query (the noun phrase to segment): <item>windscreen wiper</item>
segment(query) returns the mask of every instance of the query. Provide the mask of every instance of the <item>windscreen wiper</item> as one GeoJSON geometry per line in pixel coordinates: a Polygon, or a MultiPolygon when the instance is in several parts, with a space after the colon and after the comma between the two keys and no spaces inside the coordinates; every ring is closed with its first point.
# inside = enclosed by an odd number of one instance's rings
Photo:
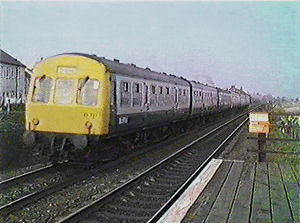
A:
{"type": "Polygon", "coordinates": [[[83,81],[78,88],[78,91],[80,91],[85,85],[89,79],[89,76],[87,76],[83,81]]]}

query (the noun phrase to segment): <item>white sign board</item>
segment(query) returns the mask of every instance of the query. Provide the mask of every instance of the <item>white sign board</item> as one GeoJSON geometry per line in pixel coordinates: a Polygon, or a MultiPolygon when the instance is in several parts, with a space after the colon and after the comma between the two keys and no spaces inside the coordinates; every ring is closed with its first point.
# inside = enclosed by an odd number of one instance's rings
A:
{"type": "Polygon", "coordinates": [[[74,67],[65,67],[59,66],[57,69],[57,73],[61,74],[70,75],[75,74],[76,72],[76,68],[74,67]]]}
{"type": "Polygon", "coordinates": [[[252,112],[249,114],[249,118],[250,122],[268,122],[269,120],[269,114],[265,112],[252,112]]]}

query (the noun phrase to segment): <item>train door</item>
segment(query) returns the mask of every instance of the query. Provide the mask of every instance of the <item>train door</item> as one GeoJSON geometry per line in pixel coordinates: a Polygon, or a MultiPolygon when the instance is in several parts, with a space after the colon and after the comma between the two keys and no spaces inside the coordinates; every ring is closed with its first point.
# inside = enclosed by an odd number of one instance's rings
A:
{"type": "Polygon", "coordinates": [[[144,82],[143,93],[143,125],[146,126],[149,124],[150,120],[149,121],[150,117],[150,114],[149,109],[150,111],[149,98],[149,87],[146,82],[145,84],[144,82]]]}
{"type": "Polygon", "coordinates": [[[178,108],[178,91],[176,87],[174,89],[175,97],[174,95],[175,99],[175,103],[174,110],[177,110],[178,108]]]}
{"type": "Polygon", "coordinates": [[[144,84],[144,110],[145,112],[149,111],[150,106],[149,105],[149,87],[145,82],[144,84]]]}

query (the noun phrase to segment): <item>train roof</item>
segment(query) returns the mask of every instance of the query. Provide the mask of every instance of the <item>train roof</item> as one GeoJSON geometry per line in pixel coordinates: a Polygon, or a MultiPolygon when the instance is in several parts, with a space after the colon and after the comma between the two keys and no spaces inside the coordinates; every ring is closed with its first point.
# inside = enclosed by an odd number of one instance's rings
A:
{"type": "Polygon", "coordinates": [[[229,94],[231,94],[231,91],[225,89],[219,88],[217,86],[217,89],[221,92],[229,94]]]}
{"type": "Polygon", "coordinates": [[[210,90],[217,91],[217,88],[212,86],[207,85],[199,82],[194,81],[190,81],[191,84],[193,88],[196,88],[204,90],[210,90]]]}
{"type": "Polygon", "coordinates": [[[64,53],[57,56],[66,55],[75,55],[87,57],[97,61],[104,64],[109,70],[111,72],[118,74],[123,74],[128,76],[132,76],[144,79],[163,81],[164,82],[183,85],[185,86],[189,86],[189,84],[187,80],[181,77],[178,77],[174,75],[153,71],[149,68],[140,68],[133,64],[127,64],[119,62],[119,60],[113,59],[115,60],[110,60],[103,57],[99,57],[95,55],[93,55],[82,53],[64,53]]]}

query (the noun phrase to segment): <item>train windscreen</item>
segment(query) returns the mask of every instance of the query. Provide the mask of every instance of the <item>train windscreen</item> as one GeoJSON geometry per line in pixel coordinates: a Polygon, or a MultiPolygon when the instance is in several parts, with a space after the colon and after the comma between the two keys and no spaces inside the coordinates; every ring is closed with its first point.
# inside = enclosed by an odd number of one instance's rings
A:
{"type": "Polygon", "coordinates": [[[41,77],[37,77],[34,82],[33,96],[32,99],[33,102],[47,103],[49,102],[51,90],[53,82],[52,78],[51,78],[43,76],[41,77]]]}
{"type": "Polygon", "coordinates": [[[60,78],[56,80],[55,90],[54,101],[55,104],[73,104],[74,100],[74,94],[75,80],[71,79],[60,78]]]}
{"type": "Polygon", "coordinates": [[[77,103],[82,105],[93,106],[97,105],[98,101],[98,93],[100,84],[98,80],[90,79],[80,79],[79,81],[79,85],[77,97],[77,103]]]}

